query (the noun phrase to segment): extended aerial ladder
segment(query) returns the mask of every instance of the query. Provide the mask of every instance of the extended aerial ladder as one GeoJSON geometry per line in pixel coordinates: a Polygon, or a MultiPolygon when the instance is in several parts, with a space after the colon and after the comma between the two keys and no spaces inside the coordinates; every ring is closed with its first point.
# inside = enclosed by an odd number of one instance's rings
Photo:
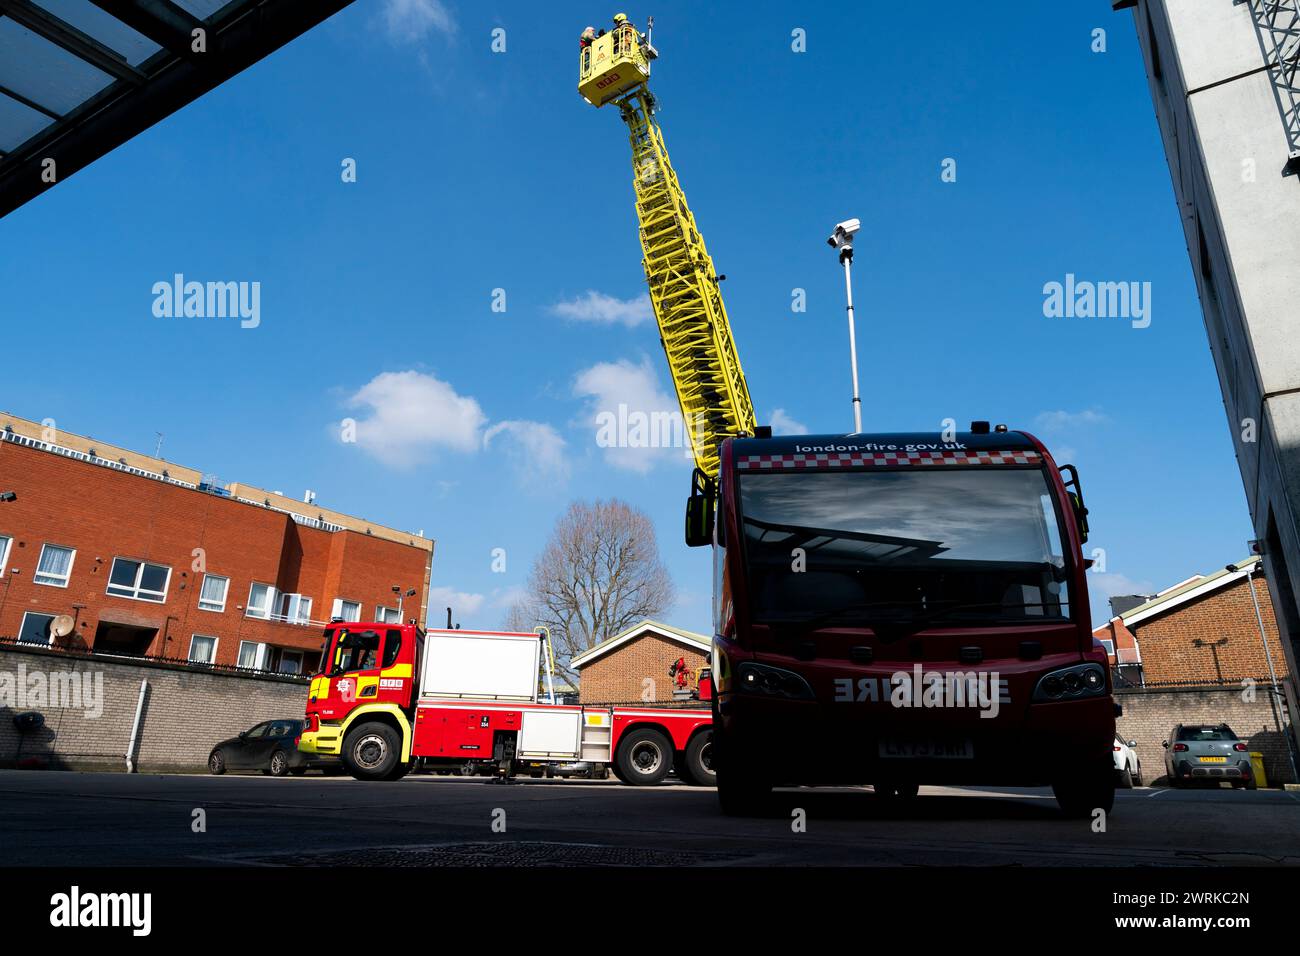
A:
{"type": "Polygon", "coordinates": [[[755,413],[719,288],[720,281],[670,161],[655,116],[655,100],[648,88],[651,61],[658,56],[649,38],[654,18],[649,18],[644,36],[619,13],[612,30],[599,35],[589,26],[580,39],[579,93],[596,108],[614,102],[629,130],[636,204],[644,268],[652,306],[697,467],[710,479],[718,473],[717,446],[725,437],[755,432],[755,413]]]}

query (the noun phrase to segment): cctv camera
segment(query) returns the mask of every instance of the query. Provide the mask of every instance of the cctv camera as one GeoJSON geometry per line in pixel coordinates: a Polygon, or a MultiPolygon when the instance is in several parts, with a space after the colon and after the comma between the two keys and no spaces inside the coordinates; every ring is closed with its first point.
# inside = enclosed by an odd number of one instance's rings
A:
{"type": "Polygon", "coordinates": [[[862,227],[859,219],[855,218],[838,223],[835,227],[833,232],[827,241],[833,249],[847,243],[851,243],[853,237],[862,227]]]}

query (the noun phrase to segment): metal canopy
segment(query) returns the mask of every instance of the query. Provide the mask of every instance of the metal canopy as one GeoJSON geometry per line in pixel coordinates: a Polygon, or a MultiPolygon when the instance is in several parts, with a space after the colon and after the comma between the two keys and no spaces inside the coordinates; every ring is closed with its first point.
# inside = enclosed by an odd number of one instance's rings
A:
{"type": "Polygon", "coordinates": [[[197,98],[349,5],[353,0],[0,0],[0,218],[197,98]]]}

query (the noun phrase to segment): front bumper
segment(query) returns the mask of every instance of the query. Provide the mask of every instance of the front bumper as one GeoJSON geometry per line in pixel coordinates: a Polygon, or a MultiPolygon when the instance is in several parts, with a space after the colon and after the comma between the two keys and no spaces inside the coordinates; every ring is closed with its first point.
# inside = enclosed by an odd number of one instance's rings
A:
{"type": "Polygon", "coordinates": [[[341,750],[340,726],[322,723],[318,730],[303,732],[298,740],[297,748],[301,753],[325,756],[338,756],[341,750]]]}
{"type": "Polygon", "coordinates": [[[896,712],[882,707],[852,714],[812,701],[774,700],[734,692],[720,700],[721,723],[728,750],[736,749],[741,759],[758,767],[777,785],[864,784],[888,777],[904,777],[917,783],[967,785],[1043,786],[1065,777],[1090,772],[1113,774],[1114,708],[1110,696],[1075,701],[1031,704],[999,720],[954,719],[950,711],[939,717],[932,712],[896,712]],[[943,744],[960,741],[972,756],[959,758],[885,757],[880,751],[898,741],[943,744]]]}

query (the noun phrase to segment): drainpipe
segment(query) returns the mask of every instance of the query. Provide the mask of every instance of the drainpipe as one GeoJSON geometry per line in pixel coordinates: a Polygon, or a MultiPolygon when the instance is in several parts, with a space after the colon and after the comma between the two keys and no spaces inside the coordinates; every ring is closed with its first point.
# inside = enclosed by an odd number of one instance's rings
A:
{"type": "Polygon", "coordinates": [[[138,743],[142,714],[148,688],[147,678],[142,680],[129,743],[125,754],[126,766],[126,772],[131,773],[136,773],[135,756],[138,743]]]}

